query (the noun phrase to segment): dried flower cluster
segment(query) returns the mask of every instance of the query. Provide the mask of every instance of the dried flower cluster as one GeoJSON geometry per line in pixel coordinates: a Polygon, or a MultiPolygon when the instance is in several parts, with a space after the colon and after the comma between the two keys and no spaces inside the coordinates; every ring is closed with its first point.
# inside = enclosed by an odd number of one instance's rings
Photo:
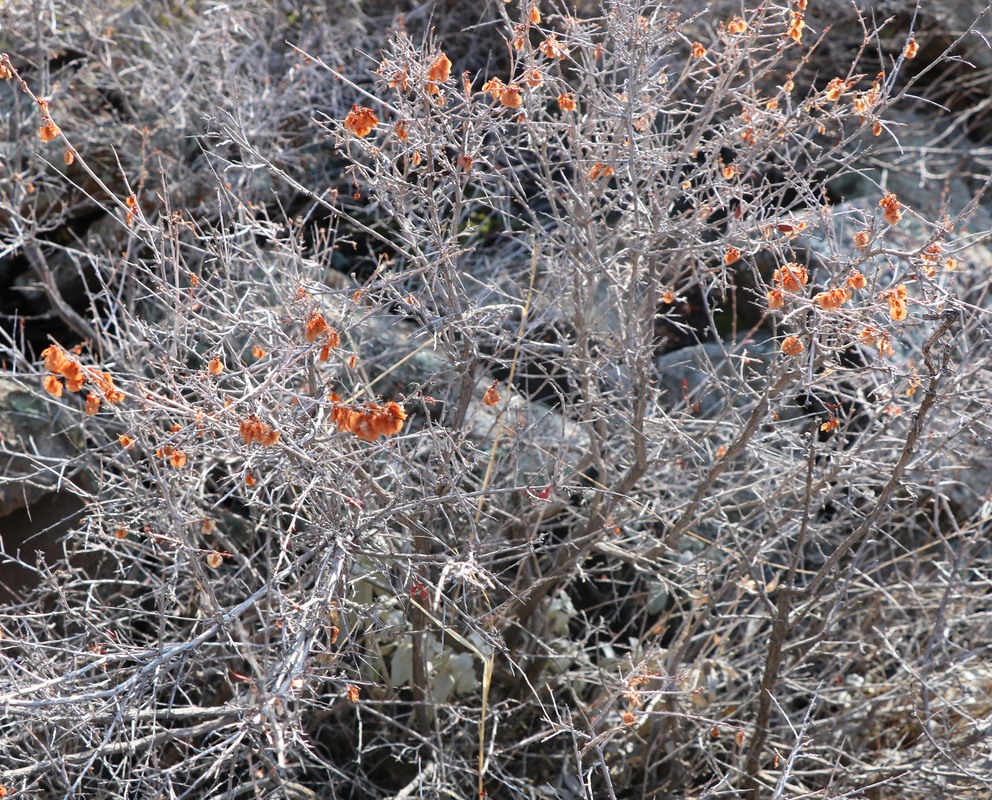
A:
{"type": "Polygon", "coordinates": [[[312,311],[303,327],[307,343],[314,343],[319,337],[324,337],[325,341],[319,354],[319,360],[325,362],[329,360],[331,351],[340,346],[340,333],[332,326],[328,325],[320,311],[312,311]]]}
{"type": "Polygon", "coordinates": [[[427,77],[428,81],[427,90],[428,94],[441,94],[440,84],[450,80],[450,75],[452,63],[444,53],[441,53],[433,63],[429,66],[427,77]]]}
{"type": "Polygon", "coordinates": [[[887,300],[889,307],[889,314],[892,320],[897,321],[903,321],[908,317],[907,288],[904,284],[900,285],[883,293],[882,297],[887,300]]]}
{"type": "Polygon", "coordinates": [[[180,469],[186,466],[188,459],[187,455],[180,450],[175,448],[170,445],[166,445],[155,450],[155,456],[160,459],[166,459],[171,466],[176,469],[180,469]]]}
{"type": "Polygon", "coordinates": [[[522,104],[522,99],[519,85],[512,83],[508,85],[503,83],[499,78],[494,77],[484,84],[481,91],[490,95],[492,99],[497,100],[503,105],[509,108],[519,108],[522,104]]]}
{"type": "Polygon", "coordinates": [[[805,24],[802,11],[791,11],[789,24],[785,36],[792,39],[797,44],[801,43],[803,29],[805,24]]]}
{"type": "Polygon", "coordinates": [[[896,196],[893,192],[886,192],[883,197],[878,203],[883,212],[883,216],[887,223],[891,225],[896,225],[900,220],[902,216],[902,212],[900,204],[896,196]]]}
{"type": "Polygon", "coordinates": [[[65,388],[72,392],[79,392],[88,379],[94,384],[99,394],[91,393],[86,400],[86,415],[93,415],[98,412],[102,395],[109,403],[116,404],[122,402],[125,396],[115,385],[110,373],[83,366],[74,358],[68,355],[60,346],[52,344],[41,353],[44,360],[45,369],[52,373],[43,379],[43,386],[46,391],[56,397],[61,397],[63,386],[57,375],[65,379],[65,388]]]}
{"type": "Polygon", "coordinates": [[[841,308],[852,296],[850,290],[838,287],[814,295],[813,301],[822,308],[826,310],[835,310],[841,308]]]}
{"type": "Polygon", "coordinates": [[[255,415],[249,415],[246,419],[241,422],[239,428],[239,432],[242,439],[247,444],[257,443],[264,446],[272,446],[278,443],[280,436],[280,432],[271,428],[269,425],[261,421],[255,415]]]}
{"type": "Polygon", "coordinates": [[[840,98],[843,92],[849,88],[847,83],[839,77],[834,77],[827,85],[824,91],[827,99],[832,102],[837,102],[840,98]]]}
{"type": "Polygon", "coordinates": [[[727,30],[730,35],[739,35],[745,33],[748,28],[747,24],[743,18],[736,14],[727,24],[727,30]]]}
{"type": "Polygon", "coordinates": [[[401,405],[391,401],[382,406],[371,402],[365,408],[358,408],[342,403],[339,395],[333,393],[330,398],[333,404],[331,417],[339,431],[346,431],[354,434],[363,441],[374,442],[381,436],[398,435],[407,416],[401,405]]]}
{"type": "Polygon", "coordinates": [[[778,287],[790,292],[799,292],[809,282],[809,275],[806,267],[794,262],[790,262],[773,272],[773,283],[778,287]]]}
{"type": "Polygon", "coordinates": [[[39,130],[39,135],[42,141],[46,143],[51,141],[58,137],[61,133],[60,129],[55,123],[51,117],[48,103],[45,99],[38,98],[37,102],[41,110],[43,124],[39,130]]]}

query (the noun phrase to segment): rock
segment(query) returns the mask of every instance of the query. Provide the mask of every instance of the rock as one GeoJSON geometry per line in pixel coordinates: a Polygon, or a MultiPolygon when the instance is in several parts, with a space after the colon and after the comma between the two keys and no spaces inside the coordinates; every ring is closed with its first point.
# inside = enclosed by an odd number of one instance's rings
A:
{"type": "Polygon", "coordinates": [[[50,563],[61,557],[60,539],[76,522],[84,503],[76,495],[56,489],[66,475],[62,466],[80,450],[72,435],[59,431],[52,407],[42,395],[30,392],[15,381],[0,378],[0,535],[0,601],[16,600],[23,590],[36,582],[34,567],[38,551],[50,563]]]}
{"type": "Polygon", "coordinates": [[[15,381],[0,379],[0,488],[0,517],[5,517],[15,511],[33,505],[41,498],[56,488],[63,474],[61,462],[74,456],[79,451],[68,433],[60,432],[54,418],[52,407],[41,394],[34,394],[15,381]]]}

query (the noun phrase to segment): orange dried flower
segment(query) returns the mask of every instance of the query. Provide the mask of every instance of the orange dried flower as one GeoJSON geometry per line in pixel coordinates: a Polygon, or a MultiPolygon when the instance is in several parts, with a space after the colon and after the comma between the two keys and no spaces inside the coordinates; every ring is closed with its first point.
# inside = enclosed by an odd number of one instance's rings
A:
{"type": "Polygon", "coordinates": [[[831,310],[839,309],[850,299],[851,295],[847,289],[841,288],[836,288],[815,294],[813,301],[817,303],[822,309],[831,310]]]}
{"type": "Polygon", "coordinates": [[[70,359],[65,359],[58,372],[69,381],[75,383],[81,384],[86,380],[81,367],[78,363],[70,359]]]}
{"type": "Polygon", "coordinates": [[[79,392],[86,379],[82,369],[78,362],[70,357],[57,345],[51,345],[41,353],[44,360],[46,369],[60,375],[66,379],[66,388],[71,392],[79,392]]]}
{"type": "Polygon", "coordinates": [[[405,68],[394,73],[388,81],[389,88],[394,88],[398,86],[402,91],[406,91],[409,86],[409,75],[408,70],[405,68]]]}
{"type": "Polygon", "coordinates": [[[500,93],[499,100],[501,104],[509,108],[519,108],[522,104],[522,100],[519,86],[515,84],[510,84],[500,93]]]}
{"type": "Polygon", "coordinates": [[[871,326],[867,326],[859,333],[859,337],[867,346],[874,346],[882,335],[877,329],[871,326]]]}
{"type": "Polygon", "coordinates": [[[350,684],[347,689],[347,693],[348,699],[351,703],[358,703],[360,696],[360,692],[359,687],[353,684],[350,684]]]}
{"type": "Polygon", "coordinates": [[[904,49],[903,54],[906,59],[914,59],[918,53],[919,47],[918,43],[915,38],[911,37],[907,42],[904,49]]]}
{"type": "Polygon", "coordinates": [[[736,167],[733,165],[725,165],[722,170],[723,177],[728,180],[732,179],[736,173],[736,167]]]}
{"type": "Polygon", "coordinates": [[[363,106],[353,105],[352,109],[347,116],[344,122],[344,127],[358,137],[365,137],[377,127],[379,121],[372,109],[363,106]]]}
{"type": "Polygon", "coordinates": [[[543,55],[550,59],[563,59],[568,55],[568,51],[566,47],[559,42],[555,34],[551,34],[540,44],[538,48],[543,55]]]}
{"type": "Polygon", "coordinates": [[[262,348],[256,345],[252,349],[252,354],[254,358],[259,359],[263,358],[266,354],[266,351],[262,348]]]}
{"type": "Polygon", "coordinates": [[[745,33],[748,28],[747,24],[744,19],[739,16],[734,16],[727,25],[728,32],[732,35],[737,35],[745,33]]]}
{"type": "Polygon", "coordinates": [[[794,40],[797,44],[801,43],[802,33],[804,26],[803,14],[799,11],[792,11],[789,25],[785,34],[785,36],[794,40]]]}
{"type": "Polygon", "coordinates": [[[493,77],[482,86],[481,91],[489,94],[493,100],[499,100],[501,96],[506,89],[506,85],[497,77],[493,77]]]}
{"type": "Polygon", "coordinates": [[[401,142],[407,142],[409,135],[408,122],[404,120],[398,120],[394,126],[394,133],[401,142]]]}
{"type": "Polygon", "coordinates": [[[789,262],[779,269],[776,269],[773,274],[773,282],[788,291],[794,292],[799,291],[808,283],[809,277],[808,273],[805,267],[794,262],[789,262]]]}
{"type": "Polygon", "coordinates": [[[131,193],[128,197],[125,198],[125,204],[127,208],[126,217],[126,222],[128,226],[132,225],[139,211],[138,201],[135,194],[131,193]]]}
{"type": "Polygon", "coordinates": [[[854,234],[854,243],[857,248],[861,250],[867,249],[870,243],[870,233],[867,231],[861,231],[854,234]]]}
{"type": "Polygon", "coordinates": [[[494,380],[485,393],[482,401],[488,406],[493,406],[498,404],[501,399],[500,395],[497,389],[498,381],[494,380]]]}
{"type": "Polygon", "coordinates": [[[557,101],[560,108],[564,111],[574,111],[578,107],[574,97],[570,92],[566,94],[562,94],[558,96],[557,101]]]}
{"type": "Polygon", "coordinates": [[[427,75],[428,81],[439,83],[443,83],[449,81],[452,63],[448,57],[442,52],[429,67],[427,75]]]}
{"type": "Polygon", "coordinates": [[[804,347],[802,343],[797,336],[788,336],[782,341],[781,350],[785,355],[792,356],[797,355],[803,351],[804,347]]]}
{"type": "Polygon", "coordinates": [[[224,368],[223,362],[220,358],[215,356],[215,357],[211,359],[208,365],[208,371],[215,376],[221,374],[224,368]]]}
{"type": "Polygon", "coordinates": [[[255,476],[250,472],[246,472],[244,481],[246,486],[251,487],[257,484],[257,480],[255,476]]]}
{"type": "Polygon", "coordinates": [[[738,261],[741,256],[741,251],[735,247],[730,247],[725,251],[724,258],[724,264],[730,265],[738,261]]]}
{"type": "Polygon", "coordinates": [[[533,24],[537,25],[541,23],[541,15],[537,2],[531,4],[529,12],[529,21],[533,24]]]}
{"type": "Polygon", "coordinates": [[[954,257],[948,257],[945,261],[943,266],[945,270],[953,271],[957,269],[958,265],[958,260],[954,257]]]}
{"type": "Polygon", "coordinates": [[[216,551],[212,551],[206,555],[206,562],[209,567],[216,570],[223,562],[223,558],[222,554],[216,551]]]}
{"type": "Polygon", "coordinates": [[[169,463],[173,468],[180,469],[186,466],[187,462],[187,455],[178,450],[174,450],[168,457],[169,463]]]}
{"type": "Polygon", "coordinates": [[[39,135],[42,141],[46,143],[52,141],[60,135],[61,131],[51,118],[44,118],[42,127],[39,130],[39,135]]]}
{"type": "Polygon", "coordinates": [[[856,271],[850,275],[847,280],[847,285],[852,289],[860,290],[866,287],[867,281],[866,277],[860,271],[856,271]]]}
{"type": "Polygon", "coordinates": [[[90,392],[87,397],[85,407],[85,414],[88,416],[93,416],[98,414],[101,403],[101,399],[100,395],[90,392]]]}
{"type": "Polygon", "coordinates": [[[312,343],[322,334],[328,331],[328,326],[322,314],[318,311],[313,311],[308,318],[305,327],[305,337],[308,343],[312,343]]]}
{"type": "Polygon", "coordinates": [[[773,289],[768,292],[766,296],[767,298],[769,309],[774,310],[781,309],[785,303],[785,296],[783,291],[779,289],[773,289]]]}
{"type": "Polygon", "coordinates": [[[44,361],[46,369],[51,372],[60,372],[61,365],[69,359],[59,346],[53,344],[42,351],[41,355],[44,361]]]}
{"type": "Polygon", "coordinates": [[[676,296],[673,291],[669,290],[664,292],[661,299],[664,304],[670,305],[676,303],[676,296]]]}
{"type": "Polygon", "coordinates": [[[63,158],[64,164],[67,166],[71,166],[74,162],[75,157],[74,153],[72,149],[67,148],[64,153],[63,158]]]}
{"type": "Polygon", "coordinates": [[[699,42],[694,42],[691,47],[691,56],[695,59],[700,59],[704,57],[707,52],[706,48],[699,42]]]}
{"type": "Polygon", "coordinates": [[[544,77],[540,70],[536,67],[527,71],[524,75],[524,81],[530,88],[537,88],[543,85],[545,81],[544,77]]]}
{"type": "Polygon", "coordinates": [[[125,394],[115,387],[113,377],[107,372],[101,372],[91,371],[90,375],[97,387],[103,394],[105,399],[112,404],[117,404],[121,402],[125,399],[125,394]]]}
{"type": "Polygon", "coordinates": [[[113,535],[115,539],[121,540],[126,539],[128,535],[127,530],[123,528],[118,528],[113,531],[113,535]]]}
{"type": "Polygon", "coordinates": [[[280,433],[274,430],[267,424],[261,421],[255,415],[249,415],[246,419],[241,422],[239,426],[239,432],[244,442],[249,445],[256,442],[264,446],[270,446],[274,445],[279,441],[280,433]]]}
{"type": "Polygon", "coordinates": [[[383,435],[387,436],[399,433],[407,416],[402,407],[398,403],[390,402],[383,407],[371,402],[365,409],[357,409],[340,403],[338,395],[332,394],[331,399],[334,404],[330,417],[340,431],[347,431],[356,435],[360,440],[373,442],[383,435]]]}
{"type": "Polygon", "coordinates": [[[840,420],[834,416],[830,416],[827,421],[821,424],[819,428],[820,432],[830,432],[840,427],[840,420]]]}
{"type": "Polygon", "coordinates": [[[601,162],[596,162],[587,174],[587,177],[592,180],[603,177],[609,177],[615,174],[615,172],[613,168],[601,162]]]}
{"type": "Polygon", "coordinates": [[[61,397],[63,392],[63,384],[58,378],[53,375],[48,375],[43,380],[43,387],[48,393],[57,398],[61,397]]]}
{"type": "Polygon", "coordinates": [[[463,154],[458,157],[457,161],[458,167],[464,171],[470,170],[473,162],[471,155],[463,154]]]}
{"type": "Polygon", "coordinates": [[[902,216],[901,206],[896,196],[893,192],[887,192],[879,202],[879,206],[883,209],[883,218],[891,225],[896,225],[900,220],[902,216]]]}
{"type": "Polygon", "coordinates": [[[135,441],[133,438],[127,435],[119,435],[119,441],[123,449],[129,449],[134,445],[135,441]]]}
{"type": "Polygon", "coordinates": [[[847,86],[844,80],[838,77],[834,77],[826,86],[825,91],[826,96],[829,101],[834,102],[838,101],[845,90],[847,86]]]}
{"type": "Polygon", "coordinates": [[[882,293],[881,297],[887,299],[889,306],[889,310],[890,318],[896,321],[904,321],[908,316],[908,306],[907,301],[908,291],[904,283],[882,293]]]}

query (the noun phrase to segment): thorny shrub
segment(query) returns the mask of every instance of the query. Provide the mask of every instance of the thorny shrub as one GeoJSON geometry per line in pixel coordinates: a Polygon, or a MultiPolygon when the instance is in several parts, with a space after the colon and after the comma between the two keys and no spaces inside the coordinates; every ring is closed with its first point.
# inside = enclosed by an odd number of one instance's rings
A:
{"type": "MultiPolygon", "coordinates": [[[[805,0],[726,15],[624,0],[574,12],[528,0],[486,7],[467,47],[454,51],[410,19],[361,33],[365,55],[299,30],[281,82],[232,73],[229,99],[211,110],[195,187],[185,194],[147,161],[100,169],[57,103],[37,96],[47,75],[3,57],[8,93],[31,100],[44,159],[63,149],[66,174],[116,226],[115,247],[63,246],[83,273],[85,304],[66,302],[50,270],[51,247],[21,192],[4,194],[8,252],[25,250],[65,330],[42,352],[14,334],[2,346],[8,376],[49,402],[57,430],[84,444],[72,460],[32,455],[39,479],[51,474],[87,504],[59,565],[38,565],[39,587],[3,614],[3,788],[26,796],[325,797],[488,796],[609,797],[844,795],[873,785],[877,796],[934,797],[930,776],[972,788],[987,707],[969,705],[958,681],[992,687],[978,660],[986,603],[968,598],[989,564],[979,497],[949,491],[974,442],[987,437],[985,276],[970,269],[961,230],[980,199],[932,220],[882,185],[868,204],[838,204],[828,188],[878,142],[901,137],[891,113],[914,97],[902,69],[919,51],[914,32],[865,27],[860,59],[877,50],[878,68],[821,63],[805,0]],[[689,344],[699,379],[665,382],[672,354],[689,344]],[[308,112],[260,113],[268,92],[305,101],[308,112]]],[[[174,25],[213,26],[229,47],[261,20],[184,9],[174,25]]]]}

